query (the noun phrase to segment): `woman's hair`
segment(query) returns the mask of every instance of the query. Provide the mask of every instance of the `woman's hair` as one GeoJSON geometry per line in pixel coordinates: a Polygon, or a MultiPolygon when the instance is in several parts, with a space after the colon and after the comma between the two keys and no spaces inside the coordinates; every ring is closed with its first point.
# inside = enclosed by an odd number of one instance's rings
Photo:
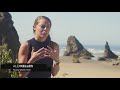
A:
{"type": "MultiPolygon", "coordinates": [[[[39,20],[44,19],[48,20],[50,24],[50,28],[52,25],[51,21],[48,17],[44,16],[39,16],[35,19],[34,24],[34,26],[38,24],[39,22],[39,20]]],[[[50,43],[48,44],[52,49],[53,47],[53,41],[52,43],[51,38],[49,34],[46,40],[46,42],[50,43]]],[[[33,34],[35,32],[33,28],[33,34]]]]}
{"type": "Polygon", "coordinates": [[[46,40],[46,41],[51,48],[54,48],[54,44],[51,40],[51,38],[49,34],[46,40]]]}
{"type": "Polygon", "coordinates": [[[39,22],[39,20],[44,19],[48,20],[50,24],[50,28],[52,25],[51,21],[48,17],[44,16],[39,16],[35,19],[34,24],[34,26],[38,24],[39,22]]]}

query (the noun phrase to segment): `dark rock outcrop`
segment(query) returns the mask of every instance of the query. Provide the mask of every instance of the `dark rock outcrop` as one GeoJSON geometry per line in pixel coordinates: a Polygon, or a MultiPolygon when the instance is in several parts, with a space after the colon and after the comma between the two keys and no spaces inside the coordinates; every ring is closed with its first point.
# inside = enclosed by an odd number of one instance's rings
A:
{"type": "Polygon", "coordinates": [[[12,17],[10,13],[6,12],[0,12],[0,45],[1,45],[4,43],[2,42],[7,43],[8,47],[8,48],[12,50],[13,57],[14,61],[17,57],[17,54],[20,46],[19,37],[15,28],[13,25],[14,22],[12,21],[12,17]]]}
{"type": "Polygon", "coordinates": [[[108,60],[104,57],[98,57],[97,60],[101,61],[105,61],[108,60]]]}
{"type": "Polygon", "coordinates": [[[77,55],[73,55],[73,60],[72,58],[73,63],[80,63],[79,58],[79,56],[77,55]]]}
{"type": "Polygon", "coordinates": [[[78,57],[82,57],[87,58],[85,57],[91,58],[89,57],[94,57],[91,53],[86,50],[81,43],[77,40],[75,36],[72,36],[68,37],[67,43],[66,50],[64,53],[64,56],[69,56],[78,55],[78,57]]]}
{"type": "Polygon", "coordinates": [[[79,59],[73,58],[72,62],[73,60],[73,63],[80,63],[79,59]]]}
{"type": "Polygon", "coordinates": [[[106,42],[104,53],[104,56],[102,57],[106,58],[117,59],[119,57],[113,53],[110,49],[109,44],[108,46],[108,42],[106,42]]]}

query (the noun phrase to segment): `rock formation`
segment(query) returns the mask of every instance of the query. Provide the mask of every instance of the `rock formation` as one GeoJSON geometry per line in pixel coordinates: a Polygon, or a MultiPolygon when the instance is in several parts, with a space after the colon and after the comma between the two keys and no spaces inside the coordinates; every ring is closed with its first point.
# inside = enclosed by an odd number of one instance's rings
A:
{"type": "Polygon", "coordinates": [[[15,23],[12,21],[12,17],[10,13],[6,12],[0,12],[0,45],[1,45],[4,43],[2,42],[7,43],[8,47],[8,48],[12,50],[13,57],[14,61],[17,57],[17,54],[20,46],[19,37],[15,28],[13,25],[15,23]]]}
{"type": "Polygon", "coordinates": [[[108,42],[106,42],[104,53],[104,56],[102,57],[108,58],[117,59],[119,57],[113,53],[110,49],[109,44],[108,46],[108,42]]]}
{"type": "Polygon", "coordinates": [[[64,51],[64,56],[69,56],[78,55],[78,57],[88,58],[93,57],[94,57],[91,53],[86,50],[81,43],[77,40],[75,36],[69,36],[67,42],[67,44],[65,52],[64,51]]]}

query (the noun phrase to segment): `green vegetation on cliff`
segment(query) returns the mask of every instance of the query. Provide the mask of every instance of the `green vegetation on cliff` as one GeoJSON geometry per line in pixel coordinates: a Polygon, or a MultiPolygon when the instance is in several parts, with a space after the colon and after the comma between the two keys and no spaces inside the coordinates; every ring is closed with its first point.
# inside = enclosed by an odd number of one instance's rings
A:
{"type": "MultiPolygon", "coordinates": [[[[4,64],[13,63],[13,64],[17,63],[17,60],[12,60],[12,53],[10,49],[8,49],[7,43],[6,45],[5,43],[1,45],[0,48],[0,64],[4,64]]],[[[12,71],[9,69],[0,69],[0,78],[17,78],[18,76],[18,72],[14,71],[12,71]]]]}

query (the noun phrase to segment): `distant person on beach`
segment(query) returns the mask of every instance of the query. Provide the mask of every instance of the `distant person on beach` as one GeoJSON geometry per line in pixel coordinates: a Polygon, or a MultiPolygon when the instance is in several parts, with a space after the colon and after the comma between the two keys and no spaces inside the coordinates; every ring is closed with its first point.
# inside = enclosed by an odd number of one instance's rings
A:
{"type": "Polygon", "coordinates": [[[31,39],[27,41],[21,45],[18,53],[18,63],[21,64],[34,64],[32,65],[37,64],[42,65],[45,67],[41,67],[40,70],[36,71],[30,71],[28,72],[20,71],[19,76],[21,78],[51,78],[51,76],[56,76],[60,68],[59,65],[60,61],[59,60],[59,45],[55,42],[51,41],[50,34],[49,34],[51,27],[51,21],[48,17],[44,16],[38,16],[35,20],[33,27],[34,38],[31,39]]]}

